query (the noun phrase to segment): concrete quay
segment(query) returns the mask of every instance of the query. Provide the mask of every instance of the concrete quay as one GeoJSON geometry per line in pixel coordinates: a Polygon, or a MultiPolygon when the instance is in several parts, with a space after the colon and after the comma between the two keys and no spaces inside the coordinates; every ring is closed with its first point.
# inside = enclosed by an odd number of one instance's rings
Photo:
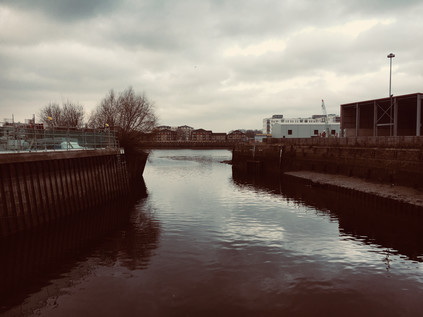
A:
{"type": "Polygon", "coordinates": [[[363,179],[341,175],[319,173],[310,171],[294,171],[290,172],[285,172],[284,175],[286,175],[307,181],[312,186],[328,188],[334,189],[336,191],[354,191],[363,193],[365,195],[370,195],[408,205],[412,205],[419,208],[423,208],[423,190],[411,187],[373,182],[363,179]]]}
{"type": "Polygon", "coordinates": [[[276,143],[256,145],[237,145],[233,151],[233,165],[246,171],[271,175],[278,174],[284,174],[308,180],[313,184],[320,186],[324,185],[376,195],[413,205],[423,207],[423,137],[356,137],[358,138],[308,139],[294,139],[280,140],[276,143]]]}

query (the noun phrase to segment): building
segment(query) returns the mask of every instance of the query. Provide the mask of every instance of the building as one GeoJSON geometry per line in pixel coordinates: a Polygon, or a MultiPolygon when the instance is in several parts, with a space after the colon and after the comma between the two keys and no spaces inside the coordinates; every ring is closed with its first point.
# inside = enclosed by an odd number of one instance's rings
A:
{"type": "Polygon", "coordinates": [[[246,142],[248,138],[247,138],[246,134],[239,130],[237,130],[230,132],[227,136],[227,140],[230,142],[246,142]]]}
{"type": "Polygon", "coordinates": [[[196,129],[191,131],[191,140],[194,141],[211,141],[212,139],[212,131],[208,130],[200,129],[196,129]]]}
{"type": "Polygon", "coordinates": [[[191,140],[191,134],[194,129],[195,128],[185,125],[184,126],[180,126],[176,128],[176,131],[177,135],[176,139],[182,141],[187,141],[191,140]]]}
{"type": "Polygon", "coordinates": [[[271,134],[272,132],[272,128],[275,123],[281,123],[283,119],[283,115],[273,115],[272,118],[267,118],[263,119],[263,133],[266,134],[271,134]]]}
{"type": "Polygon", "coordinates": [[[304,118],[284,118],[283,115],[274,115],[270,118],[263,119],[263,134],[267,134],[272,136],[272,138],[305,138],[326,136],[327,132],[331,136],[339,136],[340,132],[340,117],[334,114],[329,114],[327,117],[327,126],[325,122],[326,117],[323,115],[313,115],[312,117],[304,118]],[[325,131],[329,129],[329,132],[325,131]]]}
{"type": "Polygon", "coordinates": [[[167,130],[165,129],[170,130],[172,129],[171,126],[163,125],[162,126],[158,126],[157,125],[156,130],[167,130]]]}
{"type": "Polygon", "coordinates": [[[212,141],[219,142],[226,142],[227,138],[227,134],[225,133],[212,133],[212,141]]]}
{"type": "Polygon", "coordinates": [[[163,128],[155,131],[154,140],[157,141],[176,141],[176,131],[173,131],[169,129],[163,128]]]}
{"type": "Polygon", "coordinates": [[[340,130],[340,123],[332,122],[327,125],[323,122],[285,122],[283,123],[277,123],[273,125],[272,132],[272,138],[299,138],[322,137],[326,137],[327,132],[326,131],[328,128],[329,136],[339,136],[340,130]]]}
{"type": "MultiPolygon", "coordinates": [[[[279,124],[283,125],[288,124],[305,124],[305,125],[317,123],[324,123],[325,119],[325,115],[314,115],[310,118],[284,118],[283,115],[273,115],[272,118],[267,118],[263,119],[263,134],[272,134],[274,124],[279,124]]],[[[340,123],[340,117],[335,114],[328,114],[328,124],[336,123],[340,123]]]]}
{"type": "Polygon", "coordinates": [[[341,105],[341,127],[342,135],[346,137],[367,136],[422,136],[422,125],[423,119],[421,106],[422,106],[423,93],[415,93],[413,94],[403,95],[371,100],[350,103],[341,105]]]}

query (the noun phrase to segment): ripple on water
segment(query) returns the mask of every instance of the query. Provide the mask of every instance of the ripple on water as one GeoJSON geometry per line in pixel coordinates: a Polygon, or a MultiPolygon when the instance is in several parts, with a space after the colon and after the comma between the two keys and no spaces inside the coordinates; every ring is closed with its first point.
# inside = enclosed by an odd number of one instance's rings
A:
{"type": "MultiPolygon", "coordinates": [[[[332,202],[337,195],[289,183],[285,188],[280,182],[236,177],[229,165],[218,163],[231,157],[230,151],[160,150],[151,153],[144,175],[149,196],[138,204],[126,227],[117,234],[110,234],[103,243],[76,265],[70,264],[67,276],[82,276],[67,288],[52,280],[47,282],[50,291],[57,286],[58,292],[53,295],[59,304],[53,311],[56,315],[76,315],[80,314],[174,316],[196,315],[243,316],[346,316],[397,316],[413,316],[421,313],[423,259],[418,251],[413,256],[414,244],[406,249],[400,242],[401,234],[395,237],[373,230],[381,219],[376,219],[369,223],[368,218],[360,216],[360,208],[350,210],[332,202]],[[76,273],[86,267],[84,275],[76,273]],[[312,190],[314,194],[310,196],[304,194],[312,190]]],[[[33,302],[39,294],[30,295],[33,302]]],[[[390,223],[387,228],[396,228],[390,223]]],[[[40,309],[40,315],[47,310],[40,309]]],[[[45,288],[41,292],[48,294],[45,288]]]]}

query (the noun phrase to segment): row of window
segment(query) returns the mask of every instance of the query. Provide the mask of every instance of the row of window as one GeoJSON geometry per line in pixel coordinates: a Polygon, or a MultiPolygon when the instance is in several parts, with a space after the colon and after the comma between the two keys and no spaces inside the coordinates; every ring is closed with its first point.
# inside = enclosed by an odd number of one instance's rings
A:
{"type": "MultiPolygon", "coordinates": [[[[314,135],[319,135],[319,131],[318,130],[314,130],[314,135]]],[[[331,130],[331,135],[335,135],[336,134],[336,130],[331,130]]],[[[288,135],[292,135],[293,131],[294,130],[288,130],[288,135]]]]}

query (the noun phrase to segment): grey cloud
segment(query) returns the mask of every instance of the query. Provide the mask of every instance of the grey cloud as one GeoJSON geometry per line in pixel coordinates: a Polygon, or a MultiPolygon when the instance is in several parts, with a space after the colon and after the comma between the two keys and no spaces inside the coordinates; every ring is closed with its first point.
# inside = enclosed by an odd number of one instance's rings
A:
{"type": "Polygon", "coordinates": [[[204,1],[188,0],[160,1],[156,0],[90,1],[0,1],[0,8],[14,8],[9,20],[0,21],[4,27],[0,32],[0,76],[1,110],[10,113],[20,106],[30,113],[50,100],[64,97],[86,105],[87,110],[94,108],[110,88],[120,91],[131,85],[137,91],[144,91],[155,102],[163,124],[183,124],[223,131],[239,128],[259,128],[263,117],[276,113],[282,113],[288,116],[310,115],[320,111],[320,98],[327,98],[328,111],[336,112],[340,103],[378,97],[386,92],[387,53],[395,52],[395,93],[409,93],[421,86],[423,69],[420,61],[422,24],[419,13],[423,7],[418,1],[359,1],[263,0],[204,1]],[[242,54],[230,56],[224,54],[232,47],[247,48],[270,39],[284,40],[286,49],[269,51],[254,55],[242,54]],[[380,21],[355,37],[327,30],[343,27],[346,23],[362,20],[380,21]],[[17,16],[19,23],[12,23],[17,16]]]}
{"type": "Polygon", "coordinates": [[[64,0],[39,0],[35,1],[29,0],[22,0],[18,1],[12,0],[2,0],[0,4],[3,3],[21,10],[42,12],[53,19],[59,22],[69,21],[73,21],[92,17],[94,15],[102,14],[111,12],[117,6],[118,2],[113,0],[74,0],[70,1],[64,0]]]}
{"type": "Polygon", "coordinates": [[[400,14],[406,11],[412,10],[417,7],[421,6],[421,0],[367,0],[345,1],[339,0],[336,2],[341,2],[345,7],[345,11],[359,12],[363,14],[370,15],[392,13],[396,14],[400,14]]]}

